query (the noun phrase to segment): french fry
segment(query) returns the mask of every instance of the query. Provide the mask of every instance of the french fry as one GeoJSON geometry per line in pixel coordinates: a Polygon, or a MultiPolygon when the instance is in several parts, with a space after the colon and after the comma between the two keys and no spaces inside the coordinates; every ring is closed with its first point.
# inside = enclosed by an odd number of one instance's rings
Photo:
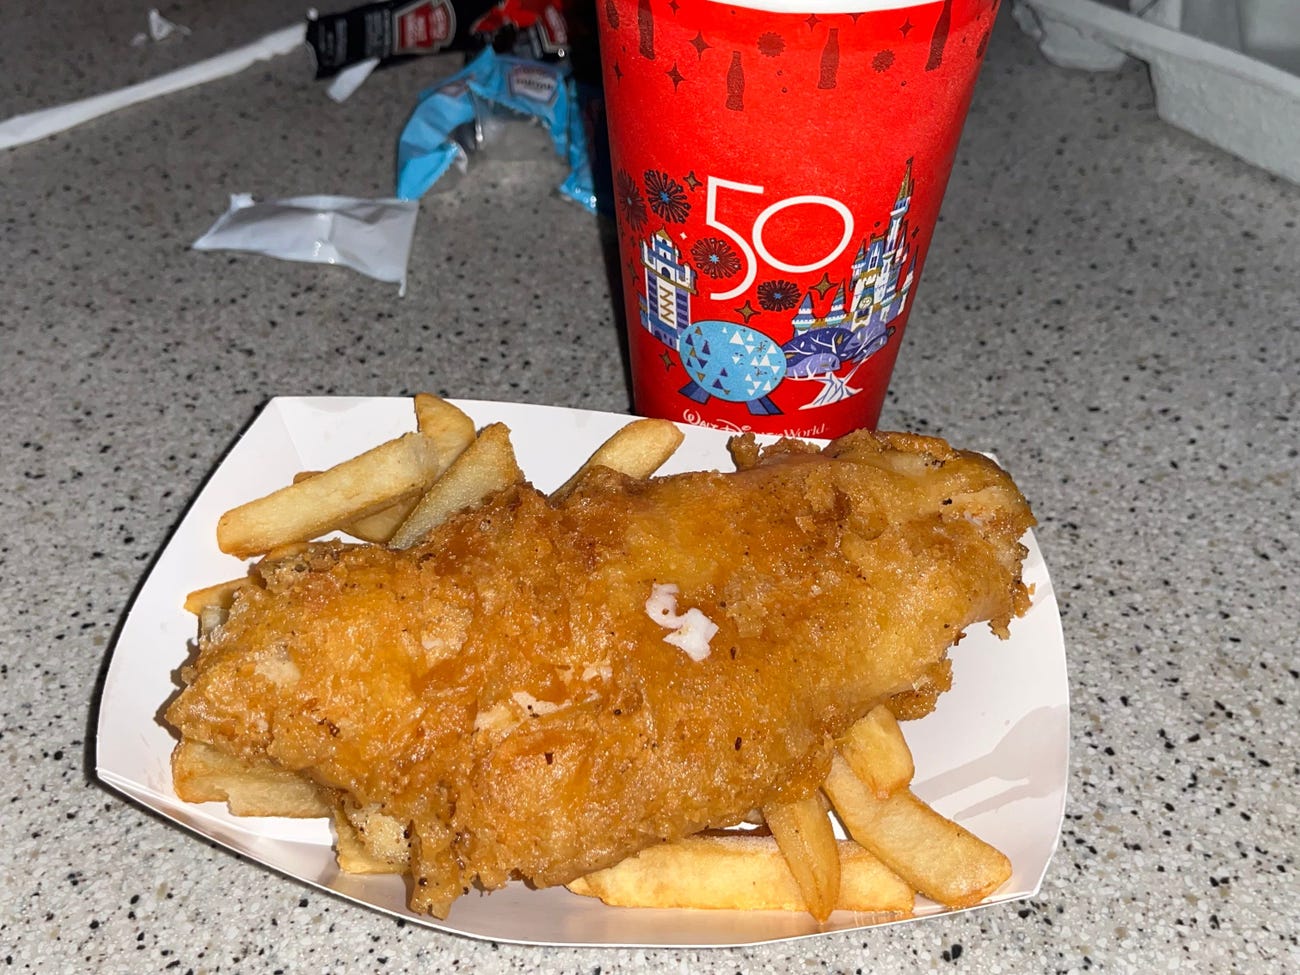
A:
{"type": "MultiPolygon", "coordinates": [[[[475,427],[470,417],[453,404],[432,394],[420,393],[413,398],[415,414],[420,434],[432,440],[438,450],[441,469],[445,470],[475,438],[475,427]]],[[[424,491],[417,490],[384,508],[341,525],[340,530],[358,539],[376,544],[386,544],[419,502],[424,491]]],[[[294,475],[294,484],[319,475],[319,471],[304,471],[294,475]]]]}
{"type": "Polygon", "coordinates": [[[839,751],[858,778],[880,798],[885,798],[894,793],[909,787],[914,775],[914,765],[911,752],[895,717],[888,707],[880,705],[854,724],[838,743],[839,751]]]}
{"type": "MultiPolygon", "coordinates": [[[[420,499],[420,493],[414,493],[374,513],[342,525],[340,530],[358,539],[376,544],[386,544],[396,530],[408,516],[420,499]]],[[[295,484],[318,475],[319,471],[303,471],[294,475],[293,482],[295,484]]]]}
{"type": "Polygon", "coordinates": [[[828,810],[821,792],[816,792],[804,799],[764,807],[763,816],[796,882],[809,912],[819,921],[825,921],[835,908],[839,896],[841,868],[838,845],[828,815],[828,810]]]}
{"type": "Polygon", "coordinates": [[[376,544],[386,544],[419,502],[420,494],[399,501],[373,514],[350,522],[342,526],[342,531],[358,539],[376,544]]]}
{"type": "Polygon", "coordinates": [[[448,467],[475,439],[475,426],[473,420],[460,409],[442,398],[426,393],[419,393],[414,396],[413,401],[418,431],[438,444],[443,468],[448,467]]]}
{"type": "Polygon", "coordinates": [[[268,764],[249,763],[203,743],[183,739],[173,751],[171,761],[174,788],[178,797],[188,802],[225,801],[231,813],[238,816],[275,816],[307,818],[329,815],[330,807],[320,787],[302,775],[268,764]]]}
{"type": "Polygon", "coordinates": [[[907,789],[881,799],[857,777],[844,759],[835,755],[824,788],[849,834],[922,894],[943,905],[955,908],[972,906],[996,891],[1011,875],[1011,863],[1005,855],[959,825],[938,814],[907,789]]]}
{"type": "Polygon", "coordinates": [[[492,494],[520,481],[523,475],[516,461],[509,437],[509,430],[503,423],[490,424],[428,490],[406,520],[393,535],[389,543],[392,548],[408,548],[422,539],[431,529],[459,511],[475,506],[492,494]]]}
{"type": "MultiPolygon", "coordinates": [[[[580,877],[567,885],[572,892],[598,898],[608,905],[631,907],[806,911],[803,895],[773,838],[741,834],[703,834],[652,847],[609,868],[580,877]]],[[[876,858],[852,841],[838,841],[841,877],[836,909],[909,915],[914,907],[914,892],[876,858]]]]}
{"type": "Polygon", "coordinates": [[[242,558],[265,552],[284,543],[308,540],[387,507],[395,501],[428,487],[442,472],[442,454],[436,442],[420,433],[410,433],[385,443],[314,476],[223,513],[216,528],[219,549],[242,558]]]}
{"type": "Polygon", "coordinates": [[[585,474],[595,467],[606,467],[634,478],[647,478],[661,467],[683,441],[684,436],[679,428],[670,421],[659,419],[640,419],[628,423],[604,442],[592,455],[562,486],[552,493],[551,500],[559,500],[568,495],[585,474]]]}
{"type": "Polygon", "coordinates": [[[205,609],[212,607],[228,610],[232,604],[235,594],[252,581],[246,576],[195,590],[187,595],[184,604],[185,611],[198,616],[205,609]]]}

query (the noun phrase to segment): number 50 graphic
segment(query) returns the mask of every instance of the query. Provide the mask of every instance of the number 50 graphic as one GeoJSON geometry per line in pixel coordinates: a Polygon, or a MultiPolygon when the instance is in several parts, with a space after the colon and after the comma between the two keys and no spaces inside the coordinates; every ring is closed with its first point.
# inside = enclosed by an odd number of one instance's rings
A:
{"type": "Polygon", "coordinates": [[[725,292],[714,292],[708,296],[715,300],[728,300],[741,294],[751,287],[757,275],[758,257],[775,269],[792,273],[804,273],[819,269],[831,263],[842,254],[852,238],[854,227],[853,215],[846,205],[835,199],[818,195],[802,195],[787,197],[767,206],[755,219],[747,237],[726,224],[718,216],[718,194],[721,189],[760,195],[765,192],[762,186],[732,181],[710,176],[707,182],[706,223],[731,239],[745,256],[746,264],[745,275],[739,285],[725,292]],[[826,207],[838,214],[843,224],[843,234],[839,242],[828,254],[807,263],[792,263],[781,260],[771,254],[764,242],[763,233],[768,221],[786,208],[799,205],[817,205],[826,207]]]}

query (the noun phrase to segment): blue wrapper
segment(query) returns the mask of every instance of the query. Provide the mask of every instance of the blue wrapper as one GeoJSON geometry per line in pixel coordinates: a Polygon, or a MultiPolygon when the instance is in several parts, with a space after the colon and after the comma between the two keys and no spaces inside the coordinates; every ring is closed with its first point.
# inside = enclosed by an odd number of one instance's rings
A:
{"type": "Polygon", "coordinates": [[[404,129],[399,142],[396,196],[403,199],[418,199],[457,162],[466,162],[466,151],[451,135],[461,126],[476,121],[476,109],[467,84],[474,72],[483,70],[482,60],[493,52],[488,49],[460,71],[420,94],[417,106],[404,129]]]}
{"type": "Polygon", "coordinates": [[[579,83],[571,85],[568,159],[571,171],[560,187],[561,193],[577,201],[590,211],[613,217],[613,193],[608,154],[608,137],[605,122],[603,98],[598,87],[579,83]]]}
{"type": "Polygon", "coordinates": [[[481,130],[484,112],[493,112],[538,120],[548,132],[558,155],[569,163],[572,172],[560,190],[593,210],[595,205],[590,176],[590,159],[586,135],[580,118],[567,64],[543,62],[500,54],[488,47],[457,73],[423,92],[399,140],[396,196],[416,200],[453,166],[467,162],[467,150],[455,135],[469,125],[481,130]]]}

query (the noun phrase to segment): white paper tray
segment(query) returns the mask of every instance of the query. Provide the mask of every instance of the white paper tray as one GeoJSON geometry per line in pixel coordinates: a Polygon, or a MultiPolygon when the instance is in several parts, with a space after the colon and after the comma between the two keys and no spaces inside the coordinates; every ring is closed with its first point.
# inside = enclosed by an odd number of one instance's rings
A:
{"type": "Polygon", "coordinates": [[[1159,117],[1275,175],[1300,183],[1300,62],[1300,4],[1295,0],[1143,0],[1134,3],[1141,16],[1092,0],[1016,0],[1017,21],[1038,40],[1045,57],[1062,66],[1098,70],[1115,69],[1130,55],[1149,64],[1159,117]]]}
{"type": "MultiPolygon", "coordinates": [[[[797,913],[615,909],[558,888],[536,891],[516,883],[492,894],[461,897],[445,922],[408,912],[402,878],[342,876],[336,866],[327,821],[233,817],[222,804],[185,804],[173,792],[168,759],[176,739],[158,718],[162,707],[177,691],[176,670],[187,657],[196,622],[181,606],[187,592],[242,573],[243,563],[216,550],[215,525],[220,512],[289,482],[296,471],[326,467],[414,427],[410,399],[280,398],[267,406],[204,485],[142,585],[114,646],[101,700],[96,746],[98,775],[104,783],[188,829],[290,877],[415,923],[494,941],[552,945],[731,946],[802,937],[880,922],[876,917],[837,911],[825,926],[797,913]]],[[[916,760],[915,792],[923,799],[1003,850],[1013,863],[1013,877],[988,903],[1034,896],[1059,837],[1066,793],[1069,708],[1063,640],[1055,596],[1040,552],[1031,534],[1024,578],[1034,587],[1032,609],[1011,626],[1011,640],[998,641],[983,627],[973,629],[953,652],[954,686],[930,716],[904,726],[916,760]]],[[[479,426],[498,420],[509,424],[520,464],[533,483],[544,490],[559,486],[605,437],[628,421],[628,416],[513,404],[460,402],[479,426]]],[[[686,441],[664,470],[731,469],[723,432],[686,426],[686,441]]],[[[918,898],[918,918],[947,912],[918,898]]]]}

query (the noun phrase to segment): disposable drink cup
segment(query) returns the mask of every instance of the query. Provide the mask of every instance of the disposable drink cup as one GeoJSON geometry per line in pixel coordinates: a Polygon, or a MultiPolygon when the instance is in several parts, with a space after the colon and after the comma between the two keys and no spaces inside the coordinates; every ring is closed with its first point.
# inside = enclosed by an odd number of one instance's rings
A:
{"type": "Polygon", "coordinates": [[[597,0],[607,114],[636,411],[645,414],[736,430],[827,437],[876,424],[919,283],[962,127],[998,5],[997,0],[940,0],[923,4],[889,0],[750,0],[742,4],[697,0],[597,0]]]}

